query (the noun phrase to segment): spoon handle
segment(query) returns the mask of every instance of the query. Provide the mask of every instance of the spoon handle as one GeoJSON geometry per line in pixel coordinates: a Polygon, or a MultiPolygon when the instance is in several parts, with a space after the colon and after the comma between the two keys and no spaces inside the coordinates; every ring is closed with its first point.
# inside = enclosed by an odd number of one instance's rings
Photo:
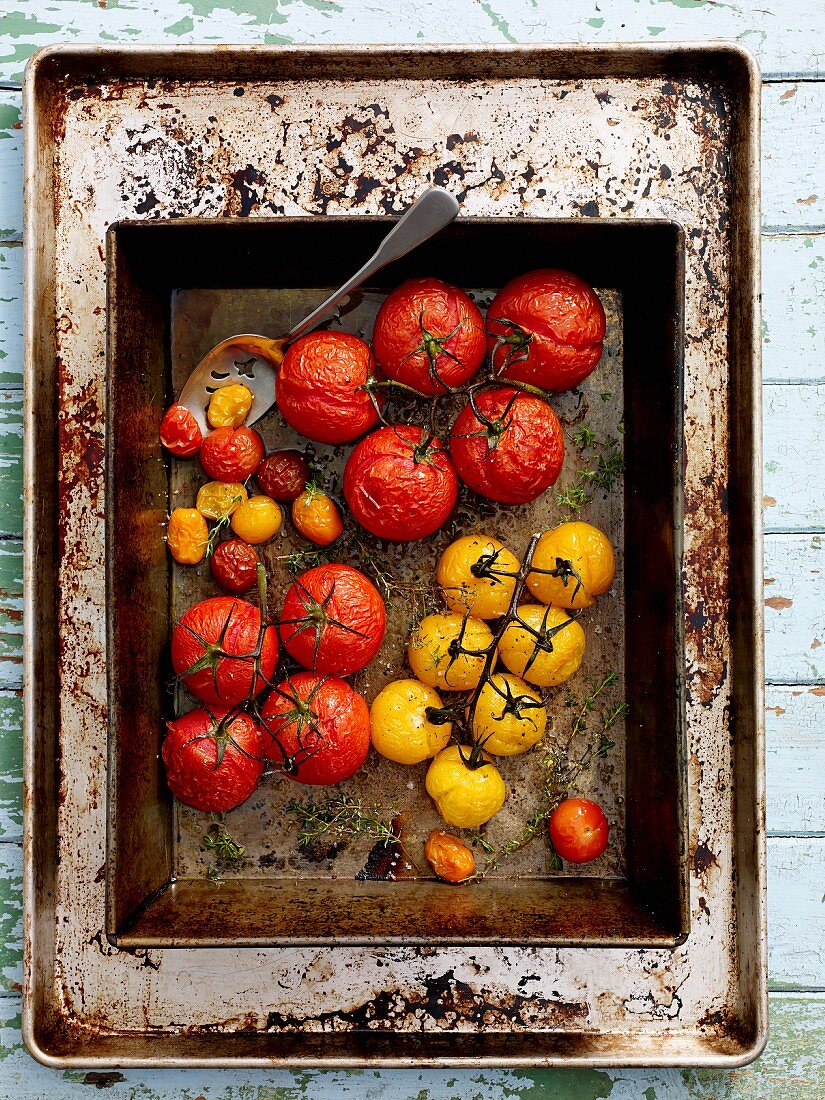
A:
{"type": "Polygon", "coordinates": [[[402,257],[441,230],[455,218],[459,210],[459,204],[454,196],[442,188],[435,187],[427,189],[400,219],[384,239],[375,254],[339,289],[285,334],[285,341],[292,341],[313,329],[326,317],[354,290],[387,264],[402,257]]]}

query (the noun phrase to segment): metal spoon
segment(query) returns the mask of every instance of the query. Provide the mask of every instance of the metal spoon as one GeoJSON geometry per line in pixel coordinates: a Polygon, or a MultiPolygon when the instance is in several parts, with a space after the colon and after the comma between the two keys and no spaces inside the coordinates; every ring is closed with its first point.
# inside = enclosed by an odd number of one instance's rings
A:
{"type": "Polygon", "coordinates": [[[254,400],[246,424],[257,422],[275,403],[276,369],[283,359],[286,345],[314,328],[324,319],[354,290],[387,264],[404,256],[450,223],[460,210],[456,197],[439,187],[427,189],[395,224],[375,253],[353,277],[282,337],[274,339],[252,334],[235,335],[223,341],[208,352],[189,377],[177,400],[194,415],[204,435],[208,430],[205,411],[213,392],[226,385],[241,382],[251,390],[254,400]]]}

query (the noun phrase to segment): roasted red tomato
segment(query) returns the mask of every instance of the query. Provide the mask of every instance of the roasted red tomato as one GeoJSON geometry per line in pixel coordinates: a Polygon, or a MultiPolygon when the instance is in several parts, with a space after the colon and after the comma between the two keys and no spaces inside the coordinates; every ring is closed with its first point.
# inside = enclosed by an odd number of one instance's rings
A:
{"type": "Polygon", "coordinates": [[[305,672],[296,674],[273,689],[262,707],[261,718],[269,737],[265,752],[272,762],[284,765],[285,773],[299,782],[317,785],[336,784],[352,776],[363,764],[369,751],[370,739],[369,711],[365,700],[338,676],[321,677],[305,672]]]}
{"type": "Polygon", "coordinates": [[[352,441],[378,423],[378,413],[365,385],[374,373],[374,360],[370,346],[357,336],[342,332],[319,331],[303,336],[288,348],[277,377],[277,404],[286,421],[299,432],[310,439],[329,444],[339,444],[352,441]]]}
{"type": "Polygon", "coordinates": [[[563,391],[575,387],[593,371],[601,358],[605,327],[605,314],[599,298],[588,284],[570,272],[551,269],[530,272],[513,279],[495,297],[487,313],[488,348],[496,371],[502,378],[530,383],[548,391],[563,391]]]}
{"type": "Polygon", "coordinates": [[[236,594],[242,594],[252,589],[257,583],[257,566],[260,560],[258,554],[251,545],[240,539],[231,539],[218,544],[210,559],[210,566],[213,577],[224,589],[236,594]]]}
{"type": "Polygon", "coordinates": [[[380,308],[374,324],[373,341],[376,358],[387,377],[412,387],[420,393],[433,395],[461,385],[476,373],[485,358],[484,322],[479,309],[463,291],[434,278],[421,278],[407,281],[390,294],[380,308]]]}
{"type": "Polygon", "coordinates": [[[384,636],[386,619],[384,603],[376,588],[363,573],[344,564],[331,564],[316,567],[306,571],[296,578],[286,595],[279,627],[283,644],[292,657],[306,668],[316,672],[347,675],[363,668],[376,656],[384,636]]]}
{"type": "Polygon", "coordinates": [[[159,433],[160,441],[164,448],[177,457],[182,458],[189,458],[195,456],[200,449],[203,438],[201,430],[193,414],[185,406],[174,404],[167,410],[161,422],[159,433]]]}
{"type": "Polygon", "coordinates": [[[550,837],[556,851],[561,858],[571,863],[584,863],[595,859],[607,849],[609,829],[607,818],[596,802],[581,798],[568,798],[559,804],[551,815],[549,822],[550,837]]]}
{"type": "Polygon", "coordinates": [[[257,470],[264,456],[263,442],[257,432],[246,426],[235,428],[226,426],[218,428],[208,434],[201,445],[200,460],[205,471],[214,480],[228,482],[242,482],[257,470]]]}
{"type": "Polygon", "coordinates": [[[188,610],[175,625],[172,633],[171,654],[174,671],[191,693],[204,702],[214,705],[232,706],[242,702],[250,693],[259,694],[270,680],[275,670],[278,649],[277,634],[274,626],[266,626],[260,655],[257,679],[252,692],[255,663],[254,657],[261,627],[260,610],[249,602],[228,596],[219,596],[202,601],[188,610]]]}
{"type": "Polygon", "coordinates": [[[426,434],[423,429],[409,424],[380,428],[360,442],[353,450],[347,462],[344,478],[344,493],[353,515],[370,532],[380,537],[397,541],[409,541],[430,535],[444,523],[455,505],[458,493],[458,481],[452,462],[439,440],[426,434]]]}
{"type": "Polygon", "coordinates": [[[263,493],[275,500],[282,503],[290,502],[298,498],[304,490],[309,479],[309,467],[306,457],[298,450],[280,450],[272,453],[263,460],[256,472],[256,479],[263,493]]]}
{"type": "Polygon", "coordinates": [[[539,398],[508,387],[483,391],[475,397],[476,414],[471,404],[466,405],[453,425],[450,440],[450,452],[460,477],[474,491],[490,499],[505,503],[525,503],[535,499],[556,481],[561,470],[564,456],[563,432],[557,416],[547,403],[539,398]]]}
{"type": "Polygon", "coordinates": [[[201,707],[167,724],[167,735],[161,749],[169,787],[179,801],[202,811],[218,813],[229,811],[242,803],[255,791],[264,769],[267,738],[261,728],[246,713],[233,713],[220,710],[211,714],[201,707]]]}

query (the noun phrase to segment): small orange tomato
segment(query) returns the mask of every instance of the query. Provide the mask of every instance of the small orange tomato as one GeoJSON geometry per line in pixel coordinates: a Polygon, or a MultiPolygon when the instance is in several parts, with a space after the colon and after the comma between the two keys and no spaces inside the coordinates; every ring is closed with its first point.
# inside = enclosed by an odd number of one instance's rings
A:
{"type": "Polygon", "coordinates": [[[559,856],[568,862],[579,864],[589,862],[597,858],[607,849],[609,826],[606,816],[599,805],[590,800],[582,798],[568,798],[560,803],[550,816],[549,823],[550,836],[554,847],[559,856]]]}
{"type": "Polygon", "coordinates": [[[208,529],[205,519],[196,508],[175,508],[172,513],[168,522],[167,533],[167,545],[174,559],[181,564],[197,564],[203,560],[208,543],[208,529]]]}
{"type": "Polygon", "coordinates": [[[343,524],[337,506],[329,496],[315,488],[307,488],[292,503],[292,518],[295,526],[301,535],[317,545],[326,546],[335,541],[343,533],[343,524]]]}
{"type": "Polygon", "coordinates": [[[265,542],[278,533],[282,524],[282,512],[280,506],[268,496],[256,495],[240,505],[232,515],[231,524],[234,531],[240,538],[249,543],[255,545],[265,542]]]}
{"type": "Polygon", "coordinates": [[[452,883],[463,882],[475,872],[475,859],[473,853],[465,844],[452,834],[439,830],[434,830],[429,835],[425,844],[425,856],[439,878],[452,883]]]}

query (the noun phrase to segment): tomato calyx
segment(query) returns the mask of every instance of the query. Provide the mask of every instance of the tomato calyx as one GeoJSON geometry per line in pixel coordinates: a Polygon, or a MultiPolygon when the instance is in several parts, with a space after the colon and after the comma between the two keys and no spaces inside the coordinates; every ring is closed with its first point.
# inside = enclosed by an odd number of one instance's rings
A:
{"type": "Polygon", "coordinates": [[[281,686],[273,686],[272,691],[290,704],[290,708],[264,720],[264,726],[281,754],[282,760],[280,769],[287,775],[297,776],[300,766],[317,753],[323,746],[324,740],[319,728],[319,716],[312,706],[313,700],[329,677],[323,675],[311,689],[304,700],[301,696],[287,673],[287,681],[290,691],[284,691],[281,686]],[[289,754],[277,734],[288,725],[296,725],[297,751],[289,754]],[[313,735],[315,742],[314,748],[303,743],[305,731],[313,735]],[[271,724],[277,719],[277,726],[274,731],[271,724]]]}
{"type": "Polygon", "coordinates": [[[477,402],[473,387],[468,392],[469,402],[475,417],[483,426],[482,430],[465,433],[458,433],[454,438],[466,438],[481,437],[486,438],[488,455],[494,451],[498,446],[502,437],[512,424],[509,414],[520,393],[520,389],[515,389],[498,418],[492,419],[483,412],[477,402]]]}
{"type": "Polygon", "coordinates": [[[556,565],[555,569],[546,571],[537,569],[532,570],[538,573],[544,573],[555,578],[561,579],[563,587],[567,587],[569,581],[575,579],[576,584],[570,602],[574,602],[578,593],[583,587],[583,582],[580,575],[573,565],[571,560],[556,557],[556,565]]]}
{"type": "Polygon", "coordinates": [[[458,334],[464,322],[459,321],[453,330],[446,335],[440,336],[429,331],[426,327],[424,321],[425,312],[422,308],[419,318],[419,325],[421,336],[421,343],[404,357],[404,361],[423,352],[426,356],[428,361],[428,371],[431,382],[448,392],[451,388],[440,376],[436,366],[438,359],[442,356],[462,366],[461,360],[446,348],[446,344],[458,334]]]}
{"type": "Polygon", "coordinates": [[[469,752],[465,756],[465,750],[467,747],[458,742],[458,751],[462,762],[469,771],[475,771],[487,765],[489,761],[485,759],[483,751],[484,746],[492,735],[491,733],[488,737],[474,742],[469,747],[469,752]]]}
{"type": "Polygon", "coordinates": [[[495,568],[504,548],[500,547],[490,551],[484,551],[470,567],[471,574],[478,579],[488,579],[494,584],[502,584],[504,577],[511,578],[517,575],[509,570],[495,568]]]}
{"type": "Polygon", "coordinates": [[[523,718],[532,721],[527,711],[544,707],[544,702],[529,695],[515,693],[509,680],[503,679],[504,688],[500,687],[496,680],[491,678],[489,682],[490,687],[504,702],[501,714],[497,716],[491,716],[494,721],[503,721],[508,714],[519,720],[523,718]]]}
{"type": "Polygon", "coordinates": [[[516,609],[513,621],[523,630],[530,634],[534,643],[533,650],[522,672],[523,677],[527,673],[538,658],[543,653],[551,654],[554,650],[553,639],[558,633],[566,628],[575,620],[570,618],[555,626],[547,627],[547,619],[552,609],[549,605],[543,612],[541,627],[535,628],[524,621],[516,609]]]}
{"type": "Polygon", "coordinates": [[[490,361],[496,374],[500,377],[512,366],[527,359],[529,354],[529,345],[533,338],[533,334],[527,331],[515,322],[505,318],[494,318],[491,322],[508,330],[505,334],[501,334],[497,337],[490,356],[490,361]],[[498,351],[503,347],[507,349],[501,367],[496,371],[495,362],[498,351]]]}
{"type": "Polygon", "coordinates": [[[317,661],[322,637],[326,627],[330,626],[367,640],[369,635],[335,618],[328,609],[335,593],[335,580],[332,580],[329,590],[320,602],[297,577],[293,583],[301,604],[307,614],[294,619],[280,619],[281,625],[297,626],[292,636],[299,634],[308,629],[312,629],[315,635],[313,653],[313,668],[317,661]]]}
{"type": "Polygon", "coordinates": [[[231,733],[231,726],[243,712],[240,707],[234,707],[219,719],[205,704],[201,704],[209,716],[212,726],[209,730],[203,733],[194,735],[184,742],[184,747],[202,740],[213,740],[216,746],[215,772],[221,766],[227,746],[231,745],[240,753],[250,759],[260,761],[260,759],[249,752],[238,743],[231,733]]]}

